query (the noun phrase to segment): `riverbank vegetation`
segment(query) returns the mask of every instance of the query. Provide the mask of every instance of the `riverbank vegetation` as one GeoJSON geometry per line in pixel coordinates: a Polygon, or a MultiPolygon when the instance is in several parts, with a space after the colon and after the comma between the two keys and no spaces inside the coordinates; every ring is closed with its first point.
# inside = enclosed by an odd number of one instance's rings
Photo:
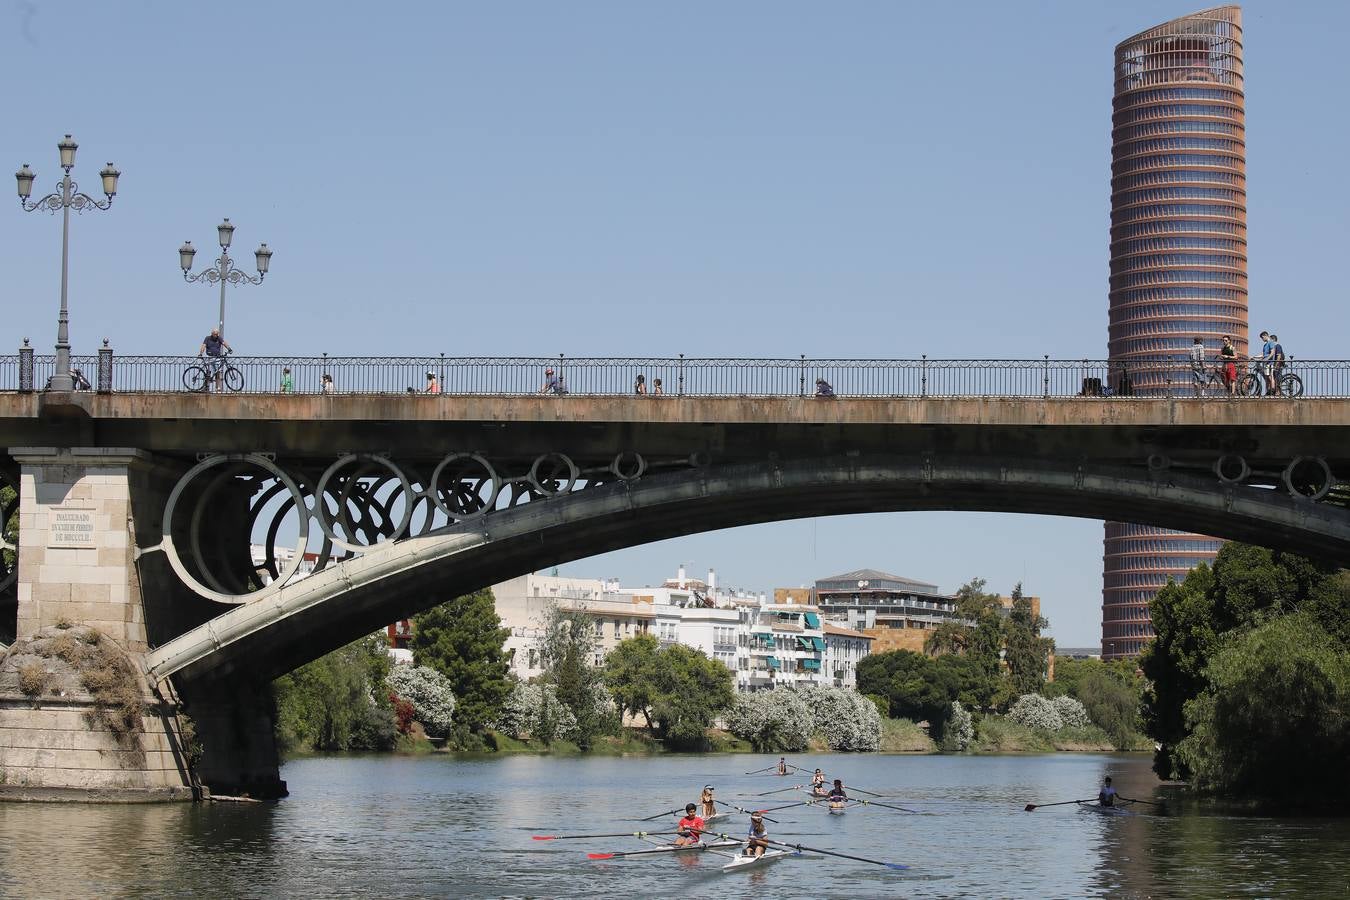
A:
{"type": "Polygon", "coordinates": [[[1149,606],[1156,636],[1139,662],[1150,685],[1144,695],[1144,721],[1149,734],[1160,744],[1153,767],[1161,777],[1188,780],[1196,789],[1266,806],[1324,807],[1342,810],[1350,799],[1350,772],[1344,763],[1350,756],[1350,576],[1293,554],[1228,542],[1220,551],[1213,566],[1200,565],[1181,583],[1166,586],[1149,606]]]}

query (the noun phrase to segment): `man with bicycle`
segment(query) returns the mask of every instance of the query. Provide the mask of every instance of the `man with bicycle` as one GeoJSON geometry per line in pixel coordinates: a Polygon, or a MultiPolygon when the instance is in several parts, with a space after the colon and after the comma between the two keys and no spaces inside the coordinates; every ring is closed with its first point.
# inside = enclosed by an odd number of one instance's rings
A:
{"type": "Polygon", "coordinates": [[[212,377],[208,382],[214,381],[217,392],[221,389],[221,383],[224,367],[224,358],[227,354],[232,353],[232,348],[222,337],[218,328],[213,328],[210,333],[202,341],[198,354],[199,359],[205,357],[207,361],[207,367],[212,377]]]}

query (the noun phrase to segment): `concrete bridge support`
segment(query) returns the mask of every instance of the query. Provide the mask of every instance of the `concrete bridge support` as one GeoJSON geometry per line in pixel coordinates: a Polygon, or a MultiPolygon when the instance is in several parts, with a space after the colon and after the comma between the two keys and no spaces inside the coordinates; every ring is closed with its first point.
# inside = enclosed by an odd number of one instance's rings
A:
{"type": "Polygon", "coordinates": [[[145,656],[160,626],[147,629],[147,619],[193,625],[211,616],[210,605],[187,594],[164,566],[139,566],[135,547],[158,543],[166,497],[181,470],[139,450],[119,448],[11,448],[10,453],[21,469],[16,641],[0,657],[0,798],[31,799],[167,800],[192,798],[199,770],[219,776],[223,793],[248,786],[263,794],[283,793],[271,731],[271,704],[258,701],[267,692],[252,690],[235,699],[200,688],[188,694],[201,699],[202,724],[194,726],[183,714],[186,704],[169,682],[154,684],[145,677],[145,656]],[[199,759],[198,748],[214,744],[217,752],[199,759]]]}

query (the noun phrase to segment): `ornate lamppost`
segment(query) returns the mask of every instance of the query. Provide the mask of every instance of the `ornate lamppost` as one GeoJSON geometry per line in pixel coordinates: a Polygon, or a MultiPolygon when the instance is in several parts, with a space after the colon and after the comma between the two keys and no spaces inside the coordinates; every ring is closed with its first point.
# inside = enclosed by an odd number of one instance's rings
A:
{"type": "Polygon", "coordinates": [[[256,278],[235,267],[229,252],[235,227],[226,217],[218,227],[218,239],[222,251],[214,266],[194,275],[190,273],[196,250],[188,240],[179,249],[181,267],[186,281],[208,284],[220,283],[220,299],[218,325],[220,336],[224,337],[226,284],[261,284],[269,270],[270,259],[273,253],[264,242],[255,252],[256,267],[258,272],[256,278]]]}
{"type": "Polygon", "coordinates": [[[68,133],[58,144],[60,164],[64,171],[59,191],[29,203],[36,175],[26,162],[16,174],[18,194],[24,211],[43,209],[53,212],[63,211],[63,230],[60,303],[54,372],[49,389],[56,391],[72,391],[74,386],[71,370],[68,318],[68,257],[70,209],[80,212],[90,209],[105,210],[109,208],[116,193],[120,172],[109,162],[101,172],[102,187],[107,199],[103,203],[79,191],[78,186],[70,174],[75,162],[77,144],[68,133]]]}

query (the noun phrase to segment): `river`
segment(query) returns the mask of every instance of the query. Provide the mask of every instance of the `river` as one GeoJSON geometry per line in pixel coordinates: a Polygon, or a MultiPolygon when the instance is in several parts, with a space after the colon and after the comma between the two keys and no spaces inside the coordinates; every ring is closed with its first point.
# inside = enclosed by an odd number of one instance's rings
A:
{"type": "MultiPolygon", "coordinates": [[[[962,756],[827,755],[790,757],[922,814],[866,806],[839,817],[807,806],[775,812],[770,834],[799,844],[907,864],[907,872],[809,854],[748,871],[724,874],[718,855],[589,861],[586,853],[638,849],[635,838],[536,842],[533,834],[604,833],[651,828],[636,820],[691,801],[706,782],[728,801],[805,780],[741,774],[774,761],[756,756],[551,757],[526,755],[479,759],[381,756],[301,758],[284,765],[292,796],[278,804],[124,805],[0,804],[0,895],[11,897],[241,896],[250,897],[720,897],[730,895],[774,897],[1346,897],[1350,864],[1350,820],[1278,819],[1231,815],[1193,803],[1172,803],[1173,815],[1111,818],[1065,806],[1024,812],[1023,805],[1091,796],[1106,773],[1129,798],[1160,796],[1145,755],[1065,754],[962,756]]],[[[747,818],[737,814],[724,829],[742,834],[747,818]]],[[[793,792],[739,804],[764,805],[793,792]]]]}

